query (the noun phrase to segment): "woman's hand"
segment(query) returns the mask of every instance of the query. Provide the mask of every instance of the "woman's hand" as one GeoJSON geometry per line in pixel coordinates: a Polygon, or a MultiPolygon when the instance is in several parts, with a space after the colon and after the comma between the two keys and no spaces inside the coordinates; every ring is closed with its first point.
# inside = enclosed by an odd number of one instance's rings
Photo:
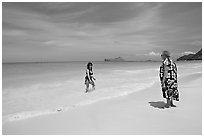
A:
{"type": "Polygon", "coordinates": [[[162,88],[166,88],[165,83],[166,82],[162,82],[161,84],[162,88]]]}
{"type": "Polygon", "coordinates": [[[162,91],[166,91],[167,88],[166,87],[164,83],[162,83],[162,91]]]}

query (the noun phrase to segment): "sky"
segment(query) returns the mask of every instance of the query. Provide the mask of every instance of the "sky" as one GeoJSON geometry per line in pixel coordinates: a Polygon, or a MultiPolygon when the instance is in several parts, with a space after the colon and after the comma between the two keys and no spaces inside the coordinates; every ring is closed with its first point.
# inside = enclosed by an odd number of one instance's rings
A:
{"type": "Polygon", "coordinates": [[[160,55],[163,50],[167,50],[171,52],[171,57],[175,59],[185,54],[195,53],[202,48],[202,2],[192,3],[158,3],[122,2],[110,2],[106,3],[96,2],[76,2],[78,3],[70,2],[63,3],[53,2],[47,2],[43,3],[37,2],[18,3],[10,2],[2,2],[2,58],[3,62],[31,62],[64,61],[101,61],[107,58],[115,58],[120,56],[126,60],[132,61],[155,60],[161,60],[160,55]]]}

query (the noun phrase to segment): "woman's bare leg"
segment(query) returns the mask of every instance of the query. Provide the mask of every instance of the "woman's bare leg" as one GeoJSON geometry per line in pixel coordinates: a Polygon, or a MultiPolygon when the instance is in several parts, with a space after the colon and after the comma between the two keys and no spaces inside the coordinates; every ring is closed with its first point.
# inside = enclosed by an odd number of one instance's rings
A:
{"type": "Polygon", "coordinates": [[[91,82],[92,85],[92,88],[95,89],[95,84],[92,80],[92,84],[91,82]]]}
{"type": "Polygon", "coordinates": [[[168,108],[172,105],[169,103],[171,103],[170,99],[167,99],[167,103],[165,107],[168,108]]]}
{"type": "Polygon", "coordinates": [[[171,100],[171,107],[175,107],[177,106],[173,104],[173,100],[171,100]]]}
{"type": "Polygon", "coordinates": [[[86,82],[86,92],[88,92],[89,86],[88,82],[87,84],[86,82]]]}

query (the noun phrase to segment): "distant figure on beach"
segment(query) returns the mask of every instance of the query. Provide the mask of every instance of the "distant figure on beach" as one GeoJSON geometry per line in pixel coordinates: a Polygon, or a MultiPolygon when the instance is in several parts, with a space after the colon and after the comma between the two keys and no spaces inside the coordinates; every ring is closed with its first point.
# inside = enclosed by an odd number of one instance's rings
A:
{"type": "Polygon", "coordinates": [[[89,88],[89,84],[91,84],[93,89],[95,89],[95,80],[96,80],[93,75],[93,68],[92,70],[93,65],[90,61],[87,65],[86,74],[85,78],[86,92],[87,93],[89,88]]]}
{"type": "Polygon", "coordinates": [[[170,107],[177,107],[173,104],[173,100],[179,101],[179,96],[177,80],[177,69],[176,65],[170,58],[170,52],[168,51],[163,51],[161,55],[162,61],[162,63],[160,67],[160,77],[161,85],[162,89],[163,97],[167,99],[167,103],[165,107],[169,108],[170,107]]]}

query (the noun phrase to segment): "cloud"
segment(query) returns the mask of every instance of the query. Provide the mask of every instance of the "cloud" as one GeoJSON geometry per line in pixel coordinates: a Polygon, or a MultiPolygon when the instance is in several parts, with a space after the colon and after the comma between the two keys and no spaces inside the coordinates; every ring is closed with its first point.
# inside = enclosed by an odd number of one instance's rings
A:
{"type": "Polygon", "coordinates": [[[76,47],[76,44],[72,43],[68,42],[70,41],[64,40],[50,40],[42,42],[42,45],[45,46],[49,46],[60,47],[64,47],[71,48],[76,47]]]}
{"type": "Polygon", "coordinates": [[[201,46],[202,45],[202,41],[201,40],[198,40],[194,41],[190,44],[197,46],[201,46]]]}
{"type": "Polygon", "coordinates": [[[153,52],[149,52],[149,53],[145,55],[150,56],[160,56],[162,54],[160,53],[156,53],[152,51],[153,52]]]}
{"type": "MultiPolygon", "coordinates": [[[[114,3],[110,2],[94,3],[76,3],[72,2],[60,3],[45,2],[41,3],[37,2],[31,3],[8,3],[4,2],[2,5],[2,21],[3,51],[14,52],[18,47],[19,55],[21,51],[25,52],[34,51],[37,53],[34,58],[38,58],[38,56],[45,56],[49,54],[45,51],[53,52],[49,55],[56,54],[62,55],[61,53],[66,51],[63,56],[65,59],[70,58],[74,58],[76,54],[79,50],[81,54],[77,57],[78,60],[83,59],[83,53],[92,58],[91,54],[95,53],[94,59],[95,58],[102,60],[101,56],[119,55],[123,54],[128,55],[140,55],[145,58],[158,58],[159,52],[165,49],[175,53],[181,54],[185,51],[197,51],[202,45],[202,3],[173,3],[150,3],[126,2],[122,3],[118,2],[114,3]]],[[[4,56],[11,58],[12,54],[4,54],[4,56]]],[[[16,59],[14,55],[12,59],[16,59]]]]}
{"type": "Polygon", "coordinates": [[[183,52],[182,55],[194,54],[196,53],[189,51],[185,51],[187,52],[183,52]]]}
{"type": "Polygon", "coordinates": [[[25,36],[26,35],[25,31],[19,30],[6,30],[4,31],[3,32],[3,36],[25,36]]]}

